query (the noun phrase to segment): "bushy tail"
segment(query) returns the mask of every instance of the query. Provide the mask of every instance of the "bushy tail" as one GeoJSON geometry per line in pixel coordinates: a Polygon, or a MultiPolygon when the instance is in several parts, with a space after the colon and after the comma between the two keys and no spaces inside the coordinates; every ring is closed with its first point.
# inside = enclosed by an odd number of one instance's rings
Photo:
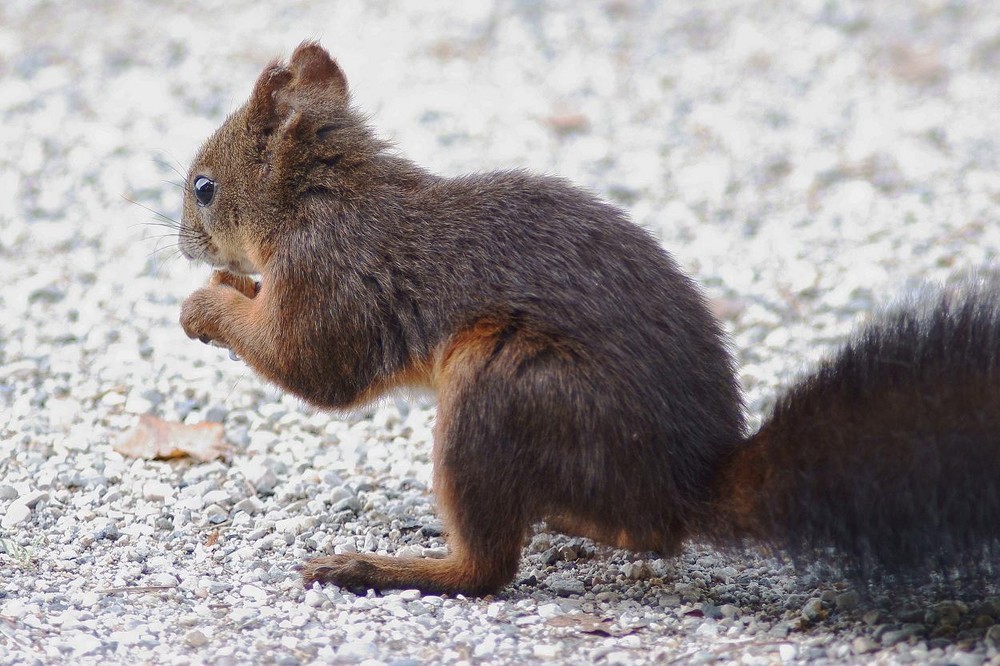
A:
{"type": "Polygon", "coordinates": [[[833,358],[781,397],[768,421],[730,459],[720,492],[721,536],[724,540],[758,540],[801,562],[825,561],[841,566],[847,573],[868,578],[890,575],[925,578],[932,572],[988,575],[996,571],[1000,553],[1000,294],[987,288],[968,286],[888,313],[864,329],[833,358]]]}

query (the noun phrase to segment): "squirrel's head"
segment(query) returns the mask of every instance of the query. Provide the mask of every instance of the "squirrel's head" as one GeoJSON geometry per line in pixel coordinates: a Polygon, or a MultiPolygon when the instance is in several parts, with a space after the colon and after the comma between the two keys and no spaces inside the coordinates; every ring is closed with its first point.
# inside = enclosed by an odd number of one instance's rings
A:
{"type": "Polygon", "coordinates": [[[383,146],[350,107],[346,78],[337,63],[316,42],[304,42],[294,51],[288,63],[272,62],[261,74],[247,103],[231,115],[201,148],[188,173],[179,241],[183,255],[240,274],[260,273],[272,252],[274,239],[287,227],[308,222],[306,204],[322,196],[325,207],[336,207],[365,181],[363,171],[383,146]]]}

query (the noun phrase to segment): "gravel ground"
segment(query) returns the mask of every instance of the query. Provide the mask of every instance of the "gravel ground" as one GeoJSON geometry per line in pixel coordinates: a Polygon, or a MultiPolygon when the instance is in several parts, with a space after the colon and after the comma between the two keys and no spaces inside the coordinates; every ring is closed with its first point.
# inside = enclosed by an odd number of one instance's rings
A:
{"type": "Polygon", "coordinates": [[[315,412],[260,381],[224,352],[187,341],[177,323],[178,305],[208,274],[182,260],[148,213],[122,195],[177,219],[180,209],[179,174],[206,135],[244,99],[263,64],[307,38],[319,37],[344,65],[358,102],[406,155],[443,174],[517,166],[562,174],[627,207],[703,282],[733,333],[753,414],[766,409],[776,391],[839,342],[865,313],[918,285],[990,265],[1000,248],[1000,76],[1000,6],[992,0],[923,0],[877,3],[847,0],[754,0],[559,2],[313,2],[264,3],[99,1],[84,3],[5,0],[0,8],[0,325],[0,657],[2,663],[462,663],[1000,663],[1000,590],[859,588],[751,554],[724,555],[693,545],[678,559],[658,560],[540,531],[528,546],[517,583],[492,599],[421,597],[414,591],[360,597],[334,588],[304,590],[292,565],[316,554],[358,551],[435,555],[444,549],[429,487],[432,408],[426,400],[394,400],[351,416],[315,412]],[[146,413],[170,421],[222,423],[234,453],[228,462],[153,461],[123,457],[112,448],[122,433],[146,413]]]}

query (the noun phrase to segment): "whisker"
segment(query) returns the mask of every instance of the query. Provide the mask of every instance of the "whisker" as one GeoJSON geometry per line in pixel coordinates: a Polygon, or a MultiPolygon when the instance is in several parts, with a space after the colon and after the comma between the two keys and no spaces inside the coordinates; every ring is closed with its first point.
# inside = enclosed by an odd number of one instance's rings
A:
{"type": "Polygon", "coordinates": [[[154,156],[153,161],[172,170],[184,180],[186,180],[186,175],[177,167],[183,168],[183,165],[168,151],[164,150],[158,151],[168,156],[176,165],[170,163],[156,158],[154,156]]]}
{"type": "Polygon", "coordinates": [[[138,222],[129,225],[129,228],[142,227],[159,227],[171,229],[177,232],[183,231],[179,223],[172,221],[167,221],[154,219],[146,221],[138,222]]]}
{"type": "Polygon", "coordinates": [[[178,246],[172,246],[168,245],[157,250],[147,256],[146,261],[153,261],[153,274],[159,276],[168,264],[180,257],[182,254],[178,246]],[[160,254],[159,259],[157,262],[157,254],[160,254]]]}
{"type": "Polygon", "coordinates": [[[155,215],[163,220],[173,222],[178,222],[169,216],[159,211],[134,200],[122,194],[121,197],[125,200],[155,215]]]}
{"type": "Polygon", "coordinates": [[[157,243],[161,242],[165,240],[174,240],[173,245],[180,247],[181,241],[186,239],[177,236],[176,234],[161,234],[163,235],[150,236],[143,239],[143,240],[148,241],[154,241],[157,243]]]}
{"type": "MultiPolygon", "coordinates": [[[[174,249],[180,249],[181,245],[181,240],[177,236],[170,234],[172,235],[163,235],[155,237],[153,253],[174,249]],[[161,247],[161,243],[168,240],[174,241],[166,244],[161,247]]],[[[154,238],[149,238],[145,240],[154,240],[154,238]]]]}
{"type": "Polygon", "coordinates": [[[192,230],[181,226],[180,222],[159,220],[154,219],[142,222],[138,222],[130,225],[130,228],[141,226],[145,228],[152,227],[157,227],[172,230],[175,235],[195,237],[196,233],[192,230]]]}

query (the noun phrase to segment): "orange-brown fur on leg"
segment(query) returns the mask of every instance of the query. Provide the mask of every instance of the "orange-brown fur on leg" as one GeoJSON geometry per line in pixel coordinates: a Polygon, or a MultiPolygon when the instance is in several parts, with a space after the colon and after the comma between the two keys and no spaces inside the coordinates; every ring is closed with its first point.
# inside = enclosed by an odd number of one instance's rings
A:
{"type": "MultiPolygon", "coordinates": [[[[497,346],[498,327],[486,322],[459,334],[439,358],[434,373],[440,397],[434,443],[434,486],[440,517],[444,523],[451,553],[443,559],[413,559],[357,554],[346,554],[313,559],[304,566],[303,575],[306,585],[319,581],[351,588],[393,589],[418,588],[426,592],[482,594],[495,592],[512,579],[516,571],[532,498],[530,488],[498,484],[488,464],[476,452],[486,449],[501,449],[503,441],[477,442],[462,441],[477,434],[475,415],[455,415],[456,403],[469,407],[466,395],[484,373],[509,372],[502,364],[489,368],[492,352],[497,346]]],[[[472,412],[489,413],[489,404],[482,404],[472,412]]]]}
{"type": "Polygon", "coordinates": [[[621,527],[603,525],[591,520],[569,514],[546,517],[546,525],[554,531],[573,536],[585,537],[613,547],[641,552],[645,551],[654,552],[665,556],[674,554],[679,551],[685,533],[679,530],[671,534],[669,540],[659,530],[637,538],[621,527]]]}
{"type": "Polygon", "coordinates": [[[250,276],[233,274],[227,271],[217,270],[213,272],[209,284],[210,286],[221,285],[225,285],[235,289],[248,298],[253,298],[258,294],[260,284],[250,276]]]}

